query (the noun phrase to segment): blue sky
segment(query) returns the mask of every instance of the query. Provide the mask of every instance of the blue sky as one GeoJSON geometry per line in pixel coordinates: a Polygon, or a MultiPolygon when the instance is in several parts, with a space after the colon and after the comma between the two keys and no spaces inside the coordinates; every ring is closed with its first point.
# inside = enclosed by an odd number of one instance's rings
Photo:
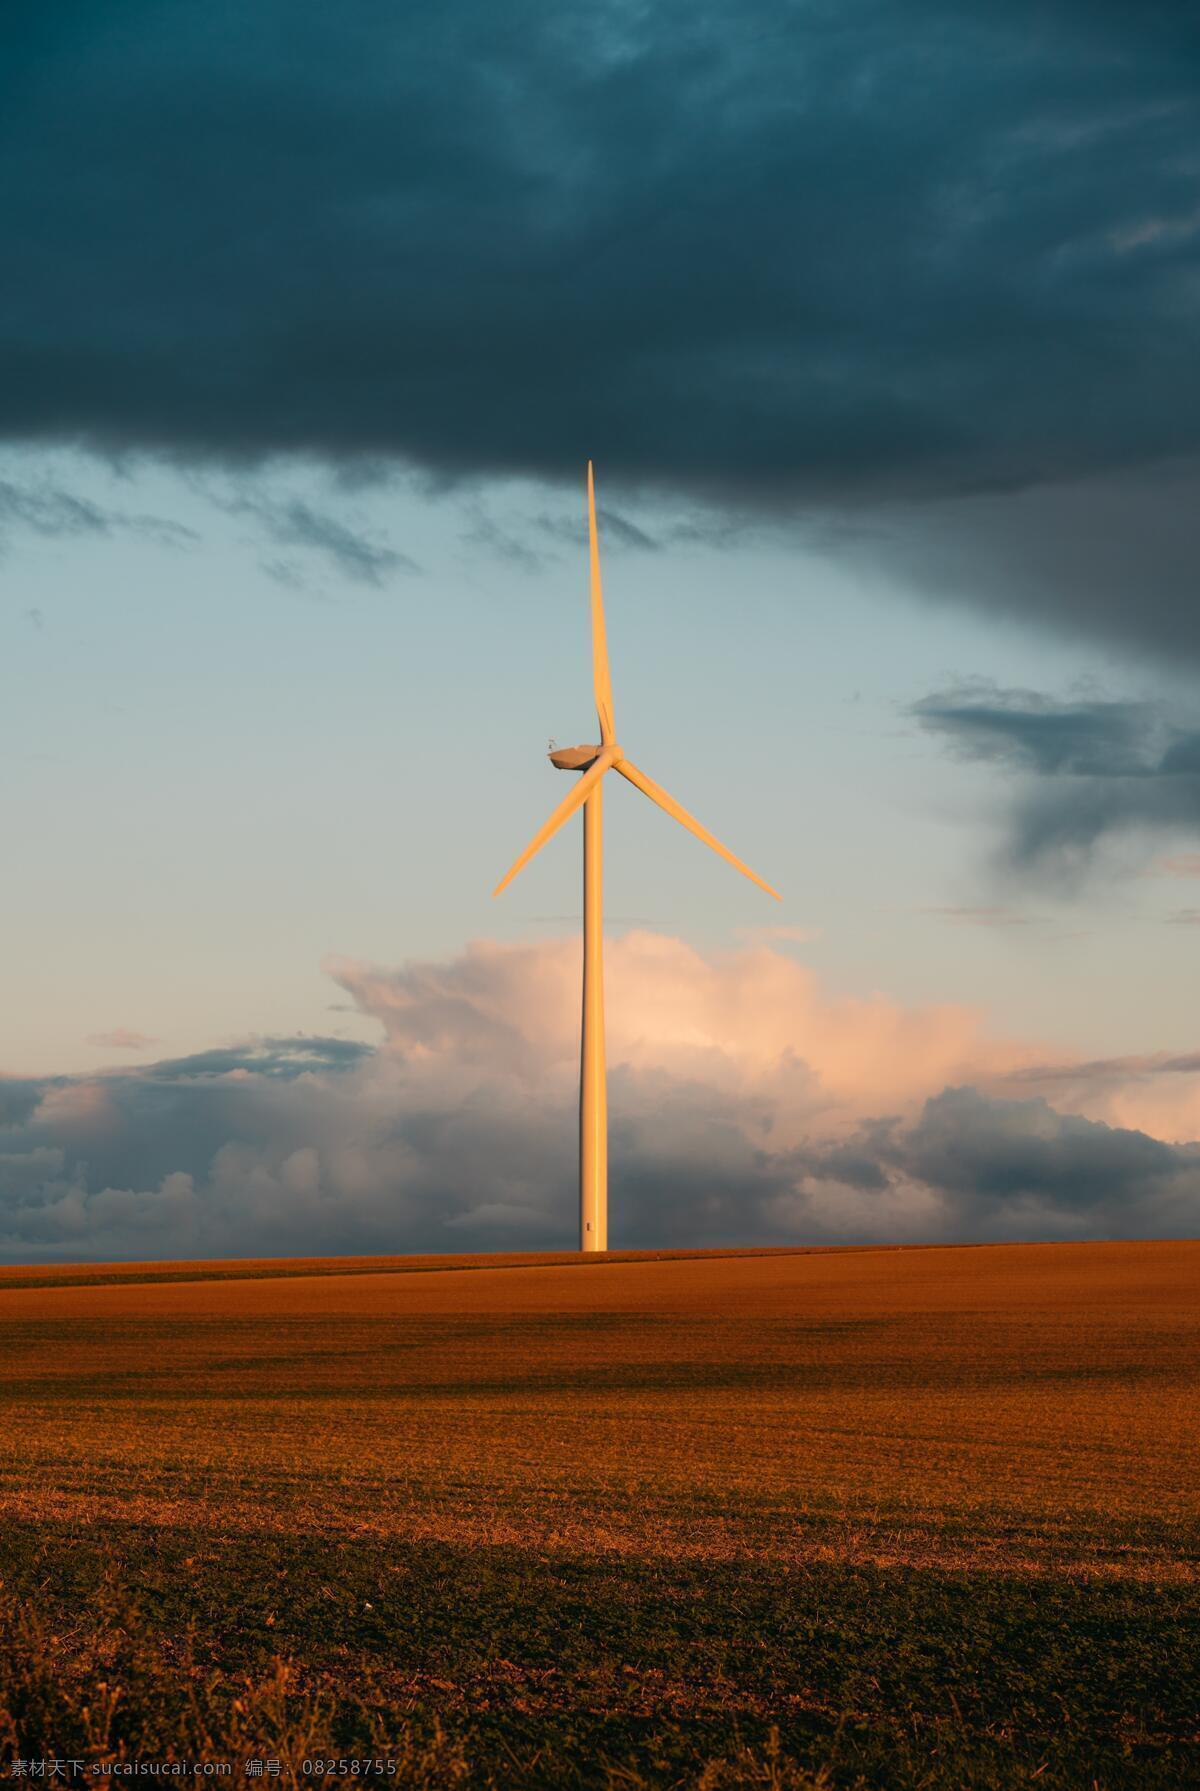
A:
{"type": "MultiPolygon", "coordinates": [[[[320,467],[279,467],[239,478],[135,464],[117,471],[81,454],[9,450],[4,475],[13,488],[70,495],[102,516],[156,519],[53,537],[10,523],[4,560],[5,708],[13,836],[37,847],[9,859],[6,897],[20,951],[0,1037],[10,1071],[94,1069],[115,1053],[87,1039],[126,1028],[179,1055],[235,1035],[335,1030],[321,959],[338,952],[383,963],[448,956],[470,937],[541,938],[570,928],[580,909],[577,841],[557,840],[495,904],[489,888],[562,791],[544,748],[593,735],[582,493],[512,482],[436,496],[397,476],[345,491],[320,467]],[[256,514],[228,514],[234,502],[296,503],[375,550],[409,557],[366,578],[324,548],[275,542],[256,514]]],[[[604,538],[609,624],[622,740],[657,777],[785,892],[779,913],[623,786],[609,802],[608,906],[615,928],[636,921],[716,948],[780,924],[812,935],[789,944],[849,992],[986,1003],[1008,1030],[1030,1030],[1092,1055],[1189,1045],[1188,930],[1168,923],[1187,880],[1143,874],[1187,838],[1157,840],[1067,889],[1001,876],[990,856],[1005,792],[993,768],[958,762],[910,713],[929,690],[974,677],[1004,687],[1131,696],[1170,687],[1108,646],[1054,639],[933,601],[806,543],[804,524],[748,528],[720,543],[666,540],[678,517],[647,502],[613,510],[661,547],[604,538]]]]}

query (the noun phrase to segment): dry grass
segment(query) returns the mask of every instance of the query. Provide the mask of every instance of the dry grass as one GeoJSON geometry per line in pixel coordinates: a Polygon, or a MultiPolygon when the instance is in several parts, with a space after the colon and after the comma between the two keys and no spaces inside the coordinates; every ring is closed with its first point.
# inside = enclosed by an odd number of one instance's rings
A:
{"type": "Polygon", "coordinates": [[[1195,1670],[1172,1662],[1197,1637],[1200,1244],[1147,1243],[948,1249],[555,1259],[136,1266],[6,1272],[0,1289],[1,1505],[9,1592],[8,1673],[39,1672],[61,1690],[9,1695],[10,1747],[35,1735],[93,1749],[250,1748],[255,1723],[271,1746],[407,1749],[407,1783],[805,1785],[1067,1786],[1199,1783],[1195,1670]],[[94,1713],[114,1658],[128,1681],[105,1732],[80,1729],[94,1713]]]}

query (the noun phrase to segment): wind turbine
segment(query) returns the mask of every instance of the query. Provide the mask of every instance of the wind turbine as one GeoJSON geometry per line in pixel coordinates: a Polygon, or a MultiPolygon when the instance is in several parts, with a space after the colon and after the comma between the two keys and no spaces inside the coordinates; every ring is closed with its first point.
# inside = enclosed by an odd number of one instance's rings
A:
{"type": "Polygon", "coordinates": [[[607,1107],[604,1027],[602,889],[602,779],[611,769],[617,772],[753,882],[780,901],[779,893],[736,857],[658,785],[628,759],[616,741],[612,691],[605,632],[592,463],[587,470],[594,689],[602,742],[549,752],[553,767],[582,773],[575,786],[525,848],[493,892],[496,897],[582,805],[584,813],[583,1000],[580,1099],[580,1249],[586,1252],[607,1250],[607,1107]]]}

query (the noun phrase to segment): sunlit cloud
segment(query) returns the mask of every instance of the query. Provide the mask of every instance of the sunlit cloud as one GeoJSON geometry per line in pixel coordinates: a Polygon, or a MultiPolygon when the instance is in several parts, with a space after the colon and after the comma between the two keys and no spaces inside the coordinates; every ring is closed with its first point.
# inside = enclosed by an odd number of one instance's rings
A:
{"type": "MultiPolygon", "coordinates": [[[[608,984],[613,1239],[629,1245],[883,1241],[1180,1233],[1200,1220],[1200,1054],[1073,1063],[1032,1042],[998,1036],[978,1009],[841,996],[793,956],[763,943],[724,953],[702,953],[677,938],[641,931],[610,942],[608,984]]],[[[508,945],[480,940],[456,958],[384,968],[342,958],[325,966],[361,1017],[379,1025],[378,1046],[312,1036],[265,1039],[97,1075],[0,1083],[0,1249],[10,1260],[569,1246],[574,1236],[580,962],[574,940],[508,945]]]]}

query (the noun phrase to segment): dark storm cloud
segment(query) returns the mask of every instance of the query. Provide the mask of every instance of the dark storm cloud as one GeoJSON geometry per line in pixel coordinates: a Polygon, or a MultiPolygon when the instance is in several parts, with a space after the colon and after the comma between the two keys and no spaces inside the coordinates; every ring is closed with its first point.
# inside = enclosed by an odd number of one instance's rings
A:
{"type": "Polygon", "coordinates": [[[1143,466],[1132,443],[1126,460],[1105,473],[913,505],[885,505],[842,521],[824,537],[827,551],[941,600],[971,603],[989,615],[1034,620],[1072,642],[1100,637],[1147,651],[1176,664],[1200,659],[1200,606],[1196,602],[1196,569],[1200,562],[1200,461],[1193,455],[1172,463],[1153,459],[1143,466]]]}
{"type": "Polygon", "coordinates": [[[53,1079],[0,1076],[0,1128],[20,1127],[36,1109],[48,1088],[57,1085],[53,1079]]]}
{"type": "MultiPolygon", "coordinates": [[[[477,498],[466,501],[471,525],[463,532],[462,539],[529,571],[538,571],[561,556],[554,549],[565,549],[573,555],[587,552],[587,521],[541,512],[519,522],[515,528],[502,528],[477,498]]],[[[597,523],[606,558],[624,551],[658,552],[664,542],[625,515],[605,506],[597,505],[597,523]]],[[[664,532],[673,539],[682,539],[690,533],[687,525],[674,523],[664,532]]]]}
{"type": "Polygon", "coordinates": [[[887,1165],[943,1193],[956,1222],[967,1229],[959,1235],[994,1235],[997,1226],[1017,1233],[1023,1224],[1047,1222],[1068,1232],[1078,1219],[1099,1231],[1112,1227],[1144,1235],[1146,1227],[1194,1224],[1200,1190],[1200,1144],[1173,1145],[1132,1129],[1115,1127],[1056,1111],[1043,1100],[1009,1101],[992,1099],[971,1088],[948,1089],[926,1103],[920,1118],[883,1153],[887,1165]]]}
{"type": "Polygon", "coordinates": [[[1022,1238],[1191,1235],[1200,1221],[1200,1144],[1169,1144],[1133,1129],[1114,1127],[1056,1110],[1043,1099],[999,1099],[971,1087],[948,1088],[926,1102],[914,1121],[884,1120],[864,1123],[846,1143],[815,1145],[776,1155],[752,1147],[743,1130],[726,1125],[723,1139],[719,1119],[697,1101],[690,1150],[652,1170],[627,1151],[622,1167],[626,1186],[613,1195],[614,1220],[640,1244],[658,1247],[694,1227],[705,1242],[781,1243],[797,1237],[810,1241],[991,1241],[1022,1238]]]}
{"type": "MultiPolygon", "coordinates": [[[[168,546],[180,546],[196,538],[193,531],[180,524],[151,515],[124,512],[80,497],[47,480],[29,483],[0,478],[0,544],[7,530],[17,526],[47,537],[105,536],[124,532],[168,546]]],[[[37,610],[29,610],[31,618],[41,617],[37,610]]]]}
{"type": "MultiPolygon", "coordinates": [[[[162,1081],[134,1071],[102,1082],[102,1105],[53,1103],[0,1131],[0,1256],[73,1257],[388,1251],[510,1246],[568,1247],[573,1237],[570,1101],[479,1086],[465,1103],[414,1096],[395,1069],[364,1063],[280,1081],[263,1064],[250,1078],[177,1080],[165,1102],[162,1081]]],[[[676,1082],[657,1086],[652,1110],[621,1072],[614,1078],[613,1223],[625,1245],[820,1242],[921,1241],[1192,1233],[1200,1221],[1200,1145],[1177,1145],[1058,1112],[1043,1100],[998,1100],[971,1088],[944,1090],[909,1125],[893,1120],[862,1125],[850,1139],[781,1152],[764,1149],[742,1105],[710,1088],[676,1082]]]]}
{"type": "MultiPolygon", "coordinates": [[[[313,551],[324,557],[353,581],[379,587],[394,571],[416,572],[420,569],[410,557],[385,544],[379,543],[335,516],[298,497],[281,499],[244,494],[238,497],[218,500],[226,511],[255,518],[271,539],[281,544],[313,551]]],[[[277,576],[281,568],[277,562],[265,568],[277,576]]]]}
{"type": "Polygon", "coordinates": [[[1156,705],[1096,699],[1061,701],[1035,693],[977,683],[926,696],[910,710],[922,727],[940,737],[957,757],[995,765],[1016,775],[1016,788],[1008,815],[1004,851],[1009,866],[1021,872],[1076,875],[1085,870],[1096,848],[1109,837],[1141,836],[1148,847],[1161,835],[1200,834],[1200,728],[1181,724],[1156,705]]]}
{"type": "MultiPolygon", "coordinates": [[[[657,551],[662,544],[635,522],[610,508],[597,505],[597,524],[607,552],[624,548],[645,551],[657,551]]],[[[575,549],[582,540],[586,542],[586,530],[567,518],[544,516],[538,519],[538,526],[548,535],[575,549]]]]}
{"type": "Polygon", "coordinates": [[[0,428],[8,436],[234,457],[309,450],[341,461],[400,457],[439,481],[505,472],[575,479],[588,452],[613,483],[685,491],[720,507],[769,504],[850,537],[884,499],[943,501],[943,513],[901,511],[881,528],[917,581],[965,599],[1068,618],[1200,652],[1200,630],[1179,588],[1197,547],[1194,507],[1133,488],[1105,506],[1051,497],[1011,542],[1014,494],[1200,455],[1200,32],[1193,7],[1058,4],[708,3],[393,7],[365,0],[350,12],[302,0],[79,4],[9,7],[0,26],[0,222],[10,275],[0,305],[0,428]],[[973,544],[990,533],[1007,546],[982,564],[973,544]],[[973,511],[965,494],[1002,494],[973,511]]]}
{"type": "Polygon", "coordinates": [[[1165,753],[1164,724],[1150,705],[1105,700],[1057,701],[1032,691],[1006,690],[979,683],[930,694],[913,705],[913,714],[924,727],[942,736],[960,757],[996,762],[1045,776],[1065,775],[1110,777],[1151,775],[1165,753]]]}

